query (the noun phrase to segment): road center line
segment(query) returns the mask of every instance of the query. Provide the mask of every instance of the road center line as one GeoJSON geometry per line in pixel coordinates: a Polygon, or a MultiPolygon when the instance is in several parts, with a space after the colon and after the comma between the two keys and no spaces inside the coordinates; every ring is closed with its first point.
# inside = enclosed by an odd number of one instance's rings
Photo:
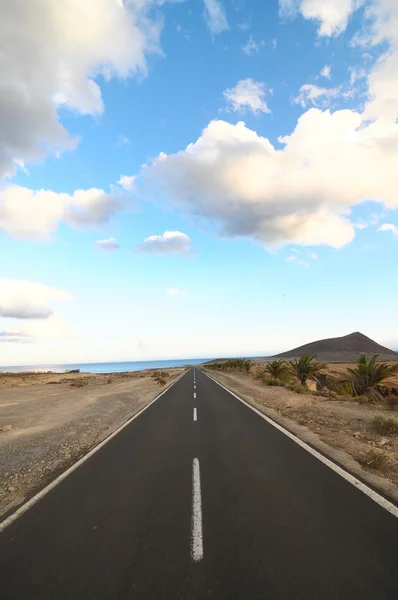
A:
{"type": "Polygon", "coordinates": [[[193,410],[193,421],[197,421],[197,410],[195,407],[193,410]]]}
{"type": "Polygon", "coordinates": [[[192,558],[196,563],[203,559],[203,542],[202,519],[202,507],[201,492],[200,471],[199,458],[193,458],[192,477],[192,531],[191,552],[192,558]]]}
{"type": "Polygon", "coordinates": [[[196,399],[196,392],[194,392],[194,399],[196,399]]]}

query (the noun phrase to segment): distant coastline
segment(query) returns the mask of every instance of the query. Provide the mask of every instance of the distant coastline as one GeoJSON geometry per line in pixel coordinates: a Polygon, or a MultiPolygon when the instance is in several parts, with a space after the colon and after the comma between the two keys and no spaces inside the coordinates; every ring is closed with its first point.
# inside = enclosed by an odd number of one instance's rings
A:
{"type": "Polygon", "coordinates": [[[149,369],[165,369],[177,367],[201,364],[210,360],[209,358],[193,358],[191,359],[161,360],[149,361],[133,361],[111,362],[71,363],[25,366],[21,365],[17,366],[0,366],[0,372],[11,372],[15,373],[22,372],[48,372],[63,373],[66,371],[78,369],[82,372],[97,373],[113,373],[139,371],[149,369]]]}

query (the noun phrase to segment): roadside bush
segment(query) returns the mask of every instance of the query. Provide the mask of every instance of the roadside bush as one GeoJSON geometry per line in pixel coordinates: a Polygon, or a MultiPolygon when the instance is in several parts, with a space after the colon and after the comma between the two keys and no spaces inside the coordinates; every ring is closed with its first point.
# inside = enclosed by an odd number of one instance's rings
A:
{"type": "Polygon", "coordinates": [[[362,395],[360,396],[354,396],[353,399],[356,402],[361,405],[368,404],[373,404],[374,402],[374,398],[370,396],[366,395],[362,395]]]}
{"type": "Polygon", "coordinates": [[[86,386],[89,385],[88,381],[84,380],[78,380],[73,382],[70,384],[72,388],[73,387],[81,388],[86,386]]]}
{"type": "Polygon", "coordinates": [[[310,393],[309,389],[304,385],[300,384],[289,384],[285,387],[291,391],[292,391],[298,394],[306,394],[310,393]]]}
{"type": "Polygon", "coordinates": [[[396,395],[390,395],[383,398],[386,403],[391,409],[392,410],[394,410],[397,405],[398,407],[398,396],[396,395]]]}
{"type": "Polygon", "coordinates": [[[275,377],[272,377],[268,379],[264,379],[264,381],[267,385],[272,386],[284,386],[284,383],[280,379],[275,377]]]}
{"type": "Polygon", "coordinates": [[[369,468],[376,469],[381,469],[386,468],[389,462],[389,458],[387,454],[380,450],[375,449],[371,449],[357,456],[358,462],[364,466],[369,468]]]}
{"type": "Polygon", "coordinates": [[[352,397],[353,395],[353,390],[352,386],[350,382],[346,380],[340,380],[336,382],[334,391],[339,395],[348,397],[348,396],[352,397]]]}
{"type": "Polygon", "coordinates": [[[372,423],[377,432],[382,435],[389,435],[398,433],[398,420],[392,417],[377,416],[373,419],[372,423]]]}

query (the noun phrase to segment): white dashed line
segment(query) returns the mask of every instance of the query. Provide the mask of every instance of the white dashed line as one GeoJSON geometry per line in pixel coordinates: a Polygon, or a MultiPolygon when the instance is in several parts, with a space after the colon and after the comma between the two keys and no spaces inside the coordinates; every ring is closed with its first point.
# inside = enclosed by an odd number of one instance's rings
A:
{"type": "Polygon", "coordinates": [[[195,407],[193,410],[193,421],[197,421],[197,410],[195,407]]]}
{"type": "Polygon", "coordinates": [[[196,399],[196,392],[194,392],[194,399],[196,399]]]}
{"type": "Polygon", "coordinates": [[[192,559],[196,562],[202,561],[203,556],[203,542],[202,519],[202,505],[201,492],[200,471],[199,458],[193,458],[192,477],[192,532],[191,551],[192,559]]]}

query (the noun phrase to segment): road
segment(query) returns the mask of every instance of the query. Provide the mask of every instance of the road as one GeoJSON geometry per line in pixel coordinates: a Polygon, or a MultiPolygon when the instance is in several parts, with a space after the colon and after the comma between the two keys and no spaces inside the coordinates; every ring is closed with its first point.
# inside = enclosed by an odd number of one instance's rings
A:
{"type": "Polygon", "coordinates": [[[166,600],[248,600],[255,599],[278,600],[396,600],[398,596],[398,519],[392,515],[196,369],[188,371],[173,387],[64,480],[0,534],[0,598],[4,600],[153,599],[166,600]]]}

